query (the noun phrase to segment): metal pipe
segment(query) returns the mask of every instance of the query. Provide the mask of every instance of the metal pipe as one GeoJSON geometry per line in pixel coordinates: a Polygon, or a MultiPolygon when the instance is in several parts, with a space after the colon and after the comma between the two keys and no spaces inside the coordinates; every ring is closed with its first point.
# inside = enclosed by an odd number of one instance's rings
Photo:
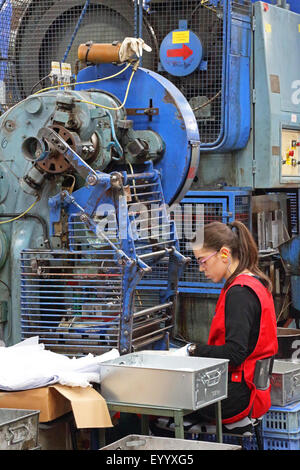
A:
{"type": "Polygon", "coordinates": [[[133,315],[133,319],[139,318],[139,317],[157,312],[165,308],[171,307],[173,304],[173,302],[169,302],[162,304],[141,310],[141,311],[134,314],[133,315]]]}

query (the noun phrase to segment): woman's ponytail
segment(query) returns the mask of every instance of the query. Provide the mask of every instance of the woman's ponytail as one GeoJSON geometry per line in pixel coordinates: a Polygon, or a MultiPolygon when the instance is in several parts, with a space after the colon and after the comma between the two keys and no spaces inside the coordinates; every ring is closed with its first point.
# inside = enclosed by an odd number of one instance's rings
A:
{"type": "Polygon", "coordinates": [[[272,284],[268,276],[261,271],[258,266],[259,262],[258,257],[258,250],[254,239],[251,233],[243,223],[239,221],[235,221],[229,224],[225,224],[218,221],[214,221],[204,226],[204,235],[203,246],[218,251],[224,246],[227,246],[231,251],[232,257],[238,259],[239,263],[235,271],[227,280],[224,287],[227,288],[235,278],[238,275],[247,270],[260,278],[269,291],[272,291],[272,284]]]}
{"type": "Polygon", "coordinates": [[[247,270],[256,275],[260,278],[269,291],[272,291],[272,285],[271,281],[268,276],[261,271],[258,265],[259,263],[257,246],[254,239],[252,235],[248,229],[241,221],[235,221],[228,226],[236,233],[238,241],[237,252],[237,258],[239,259],[239,263],[237,268],[233,274],[229,277],[225,285],[225,287],[229,286],[236,276],[246,270],[247,270]]]}

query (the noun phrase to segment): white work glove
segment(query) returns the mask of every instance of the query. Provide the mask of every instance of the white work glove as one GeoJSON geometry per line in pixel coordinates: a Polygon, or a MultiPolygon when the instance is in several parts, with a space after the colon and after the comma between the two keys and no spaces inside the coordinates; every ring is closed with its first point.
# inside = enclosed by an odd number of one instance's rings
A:
{"type": "Polygon", "coordinates": [[[152,52],[152,48],[146,44],[145,43],[143,39],[139,38],[131,38],[129,37],[124,39],[121,45],[119,52],[119,56],[120,62],[124,62],[130,59],[135,55],[139,58],[142,56],[144,50],[148,52],[152,52]]]}
{"type": "Polygon", "coordinates": [[[174,351],[170,352],[170,355],[177,356],[189,356],[188,347],[192,344],[190,343],[181,348],[175,349],[174,351]]]}

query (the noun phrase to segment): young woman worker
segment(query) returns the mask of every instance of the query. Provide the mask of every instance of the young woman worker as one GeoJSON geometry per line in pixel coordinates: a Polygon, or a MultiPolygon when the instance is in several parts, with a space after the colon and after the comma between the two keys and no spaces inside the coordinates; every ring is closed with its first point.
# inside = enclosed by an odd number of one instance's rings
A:
{"type": "MultiPolygon", "coordinates": [[[[267,412],[271,405],[270,388],[268,381],[268,369],[271,357],[277,353],[277,334],[276,319],[273,300],[271,292],[272,287],[270,279],[258,268],[258,250],[252,235],[243,223],[236,221],[228,225],[218,222],[213,222],[204,226],[204,237],[196,235],[193,245],[194,254],[198,262],[200,271],[209,279],[216,283],[225,282],[216,306],[216,310],[211,326],[207,344],[191,344],[187,346],[188,354],[193,356],[217,358],[225,358],[229,360],[228,397],[222,401],[222,416],[223,424],[227,424],[229,429],[235,426],[231,423],[245,424],[250,413],[253,418],[258,418],[267,412]],[[258,373],[263,376],[262,370],[257,371],[259,365],[266,370],[264,385],[259,390],[254,383],[254,376],[258,373]]],[[[214,405],[198,411],[200,415],[204,413],[208,417],[214,418],[214,405]]]]}

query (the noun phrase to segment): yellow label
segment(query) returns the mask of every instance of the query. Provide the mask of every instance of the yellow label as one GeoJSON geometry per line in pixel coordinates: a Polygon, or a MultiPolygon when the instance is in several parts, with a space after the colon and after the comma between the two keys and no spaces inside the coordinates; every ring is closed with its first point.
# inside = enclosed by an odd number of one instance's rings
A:
{"type": "Polygon", "coordinates": [[[300,24],[298,24],[298,32],[300,32],[300,24]]]}
{"type": "Polygon", "coordinates": [[[291,165],[291,157],[289,156],[287,156],[286,160],[286,164],[289,165],[291,165]]]}
{"type": "Polygon", "coordinates": [[[176,31],[172,33],[172,43],[174,44],[189,43],[190,41],[190,36],[189,31],[176,31]]]}
{"type": "Polygon", "coordinates": [[[271,24],[266,23],[265,26],[265,30],[267,33],[271,33],[272,32],[272,28],[271,24]]]}

